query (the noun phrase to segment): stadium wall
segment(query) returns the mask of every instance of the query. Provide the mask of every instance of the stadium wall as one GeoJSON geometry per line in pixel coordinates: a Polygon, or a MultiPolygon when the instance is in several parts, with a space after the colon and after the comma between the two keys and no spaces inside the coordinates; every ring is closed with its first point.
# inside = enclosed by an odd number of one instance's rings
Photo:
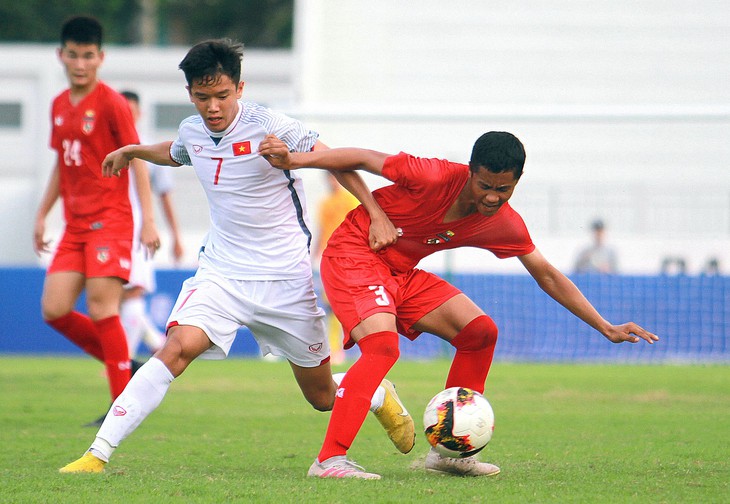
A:
{"type": "MultiPolygon", "coordinates": [[[[725,3],[712,0],[684,1],[609,2],[568,0],[512,2],[394,2],[387,0],[296,0],[295,45],[292,51],[247,50],[244,59],[244,98],[263,103],[303,119],[331,146],[357,145],[389,152],[404,151],[465,162],[475,138],[487,129],[514,131],[527,146],[527,168],[513,199],[540,250],[562,271],[571,272],[576,252],[588,243],[590,221],[599,216],[606,221],[608,242],[617,249],[621,274],[657,274],[666,255],[685,258],[689,274],[698,274],[711,257],[718,259],[726,274],[730,269],[730,144],[727,139],[730,123],[730,36],[725,3]]],[[[1,44],[4,63],[0,71],[0,227],[0,266],[45,266],[48,258],[36,259],[31,246],[32,221],[54,158],[48,146],[50,99],[66,85],[62,68],[56,58],[54,45],[1,44]]],[[[143,99],[142,135],[145,140],[158,141],[174,137],[179,119],[193,112],[178,65],[187,48],[108,47],[101,77],[115,87],[138,89],[143,99]]],[[[182,264],[190,268],[209,223],[207,202],[191,169],[176,170],[175,202],[187,252],[182,264]]],[[[512,274],[524,271],[518,261],[500,261],[478,251],[464,249],[427,258],[423,266],[442,272],[512,274]]],[[[323,175],[303,170],[309,208],[314,209],[325,193],[323,175]]],[[[58,205],[47,222],[48,237],[57,242],[62,226],[58,205]]],[[[169,247],[161,248],[157,264],[172,267],[169,247]]],[[[170,242],[165,226],[160,224],[163,242],[170,242]]],[[[374,188],[385,181],[366,177],[374,188]]]]}
{"type": "MultiPolygon", "coordinates": [[[[571,277],[607,319],[615,323],[634,321],[662,337],[658,344],[614,345],[574,317],[539,289],[528,275],[458,274],[449,279],[471,297],[494,319],[501,331],[495,359],[515,361],[560,362],[665,362],[706,363],[730,361],[730,276],[604,276],[584,275],[571,277]]],[[[0,353],[81,355],[79,350],[43,323],[39,308],[44,272],[41,268],[2,268],[0,272],[0,291],[5,293],[0,309],[0,353]]],[[[162,329],[183,281],[192,274],[193,270],[160,270],[157,275],[158,291],[150,298],[150,310],[153,321],[162,329]]],[[[401,355],[407,359],[429,358],[451,355],[451,347],[433,335],[424,334],[415,344],[401,337],[401,355]]],[[[237,357],[255,357],[260,353],[249,331],[241,330],[230,355],[237,357]]]]}

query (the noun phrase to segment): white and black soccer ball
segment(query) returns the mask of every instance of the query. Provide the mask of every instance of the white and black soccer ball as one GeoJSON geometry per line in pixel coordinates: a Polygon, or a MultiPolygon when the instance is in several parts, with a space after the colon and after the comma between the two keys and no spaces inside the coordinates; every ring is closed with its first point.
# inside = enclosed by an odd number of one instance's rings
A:
{"type": "Polygon", "coordinates": [[[483,395],[469,388],[453,387],[441,391],[429,401],[424,413],[424,431],[429,444],[435,448],[441,455],[456,458],[468,457],[481,451],[491,440],[494,429],[494,414],[491,405],[483,395]]]}

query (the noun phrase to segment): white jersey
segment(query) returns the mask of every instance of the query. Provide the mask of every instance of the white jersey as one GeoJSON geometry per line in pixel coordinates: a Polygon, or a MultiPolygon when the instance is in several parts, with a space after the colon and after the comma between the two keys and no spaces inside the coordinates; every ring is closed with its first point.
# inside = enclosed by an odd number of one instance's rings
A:
{"type": "Polygon", "coordinates": [[[258,146],[267,134],[274,134],[288,145],[291,151],[304,152],[312,149],[319,135],[307,129],[298,121],[251,102],[239,102],[238,116],[224,132],[214,133],[207,129],[200,115],[190,116],[180,124],[178,137],[170,147],[170,156],[175,162],[193,166],[208,199],[211,227],[199,257],[200,267],[210,267],[227,278],[257,280],[281,280],[310,277],[312,273],[309,252],[311,233],[307,215],[302,179],[294,172],[275,169],[258,153],[258,146]]]}

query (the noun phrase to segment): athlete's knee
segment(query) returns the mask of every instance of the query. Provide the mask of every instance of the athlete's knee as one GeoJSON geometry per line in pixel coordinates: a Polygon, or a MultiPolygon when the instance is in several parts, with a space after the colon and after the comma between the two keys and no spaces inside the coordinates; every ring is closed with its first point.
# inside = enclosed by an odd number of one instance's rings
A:
{"type": "Polygon", "coordinates": [[[335,396],[333,392],[320,390],[315,393],[306,394],[305,397],[309,403],[314,409],[318,411],[323,412],[331,411],[334,405],[335,396]]]}
{"type": "Polygon", "coordinates": [[[200,353],[188,347],[184,339],[177,337],[175,330],[171,330],[162,348],[156,352],[154,356],[162,362],[168,369],[174,377],[180,376],[189,365],[200,353]]]}
{"type": "Polygon", "coordinates": [[[69,302],[64,298],[60,296],[57,297],[44,295],[41,300],[41,313],[43,320],[47,323],[62,317],[70,313],[73,309],[73,304],[69,302]]]}
{"type": "Polygon", "coordinates": [[[494,321],[488,315],[482,315],[477,317],[467,324],[450,343],[459,351],[479,351],[495,345],[498,337],[498,329],[494,321]]]}
{"type": "Polygon", "coordinates": [[[64,307],[54,306],[49,306],[42,303],[41,310],[41,314],[43,319],[46,323],[50,323],[70,313],[70,311],[64,307]]]}
{"type": "Polygon", "coordinates": [[[389,331],[374,333],[366,336],[357,342],[362,353],[386,358],[395,362],[400,357],[399,346],[399,339],[397,333],[389,331]]]}
{"type": "Polygon", "coordinates": [[[314,409],[322,412],[331,411],[334,405],[337,386],[333,380],[331,378],[323,380],[309,381],[305,383],[300,382],[300,387],[305,398],[314,409]]]}

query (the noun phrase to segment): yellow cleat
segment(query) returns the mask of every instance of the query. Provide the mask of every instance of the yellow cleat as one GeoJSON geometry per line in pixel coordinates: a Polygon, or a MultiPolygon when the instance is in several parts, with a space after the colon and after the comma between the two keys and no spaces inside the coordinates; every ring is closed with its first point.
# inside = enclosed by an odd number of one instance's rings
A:
{"type": "Polygon", "coordinates": [[[409,452],[413,449],[415,442],[415,434],[414,421],[398,397],[393,384],[385,378],[381,383],[385,390],[385,397],[382,406],[374,411],[375,416],[385,429],[390,439],[399,451],[405,454],[409,452]]]}
{"type": "Polygon", "coordinates": [[[91,452],[86,452],[82,457],[75,461],[70,463],[59,470],[60,473],[100,473],[104,472],[104,467],[106,463],[92,454],[91,452]]]}

